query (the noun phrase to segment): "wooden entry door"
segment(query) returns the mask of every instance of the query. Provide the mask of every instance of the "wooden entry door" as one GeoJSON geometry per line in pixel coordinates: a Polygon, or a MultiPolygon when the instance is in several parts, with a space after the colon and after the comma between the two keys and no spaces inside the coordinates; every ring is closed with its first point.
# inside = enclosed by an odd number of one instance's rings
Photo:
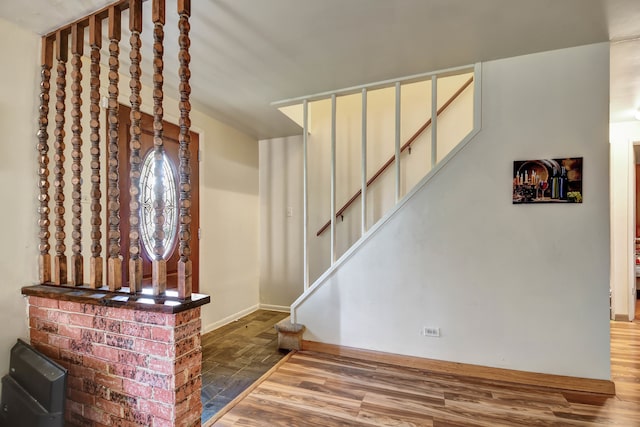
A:
{"type": "MultiPolygon", "coordinates": [[[[122,269],[123,276],[122,280],[123,286],[128,286],[129,233],[130,197],[129,190],[131,181],[129,176],[130,166],[129,160],[130,154],[130,107],[119,105],[119,120],[120,124],[119,133],[120,147],[126,140],[126,149],[119,149],[119,177],[121,250],[123,258],[122,269]]],[[[192,239],[190,244],[192,267],[192,286],[193,292],[198,292],[199,288],[199,172],[198,152],[199,140],[198,134],[191,132],[190,154],[191,178],[191,233],[192,239]]],[[[165,152],[172,166],[176,188],[179,182],[178,170],[179,166],[179,126],[164,121],[163,126],[165,152]]],[[[153,117],[143,112],[141,122],[141,158],[143,162],[153,149],[153,117]]],[[[175,237],[166,257],[167,263],[167,288],[177,288],[177,263],[179,259],[179,236],[175,237]]],[[[153,248],[147,248],[141,237],[143,268],[143,286],[151,286],[152,268],[150,254],[153,248]]]]}

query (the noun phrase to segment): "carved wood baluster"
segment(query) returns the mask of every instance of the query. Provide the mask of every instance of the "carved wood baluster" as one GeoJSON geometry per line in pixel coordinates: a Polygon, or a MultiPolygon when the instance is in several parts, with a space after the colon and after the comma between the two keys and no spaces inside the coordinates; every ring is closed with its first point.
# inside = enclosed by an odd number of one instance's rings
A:
{"type": "Polygon", "coordinates": [[[66,64],[68,57],[68,32],[57,31],[56,36],[56,51],[57,67],[56,90],[56,117],[55,115],[56,126],[54,134],[55,138],[55,156],[54,179],[55,195],[54,193],[55,207],[55,228],[56,226],[55,238],[56,242],[55,247],[56,254],[54,260],[53,282],[58,285],[67,284],[67,258],[65,254],[66,249],[65,242],[65,219],[64,215],[65,211],[64,204],[65,199],[64,190],[64,177],[65,171],[64,167],[65,133],[64,127],[65,123],[66,73],[66,64]]]}
{"type": "Polygon", "coordinates": [[[154,195],[154,231],[153,235],[154,249],[154,256],[152,262],[152,277],[153,295],[163,294],[166,290],[167,283],[166,268],[166,261],[164,257],[164,246],[165,234],[164,229],[165,217],[164,212],[165,208],[164,193],[164,157],[163,134],[163,50],[165,15],[165,0],[153,0],[154,41],[153,47],[154,53],[154,71],[153,80],[154,84],[153,97],[154,103],[153,112],[154,120],[153,124],[154,134],[154,171],[155,179],[153,191],[154,195]]]}
{"type": "Polygon", "coordinates": [[[190,73],[189,65],[190,61],[189,47],[190,43],[189,32],[190,28],[189,19],[191,11],[191,0],[178,0],[179,28],[179,71],[180,83],[179,87],[180,99],[179,104],[180,114],[179,125],[180,129],[179,138],[179,152],[180,164],[179,168],[180,212],[180,239],[179,250],[180,258],[178,262],[178,293],[180,298],[190,298],[192,291],[192,264],[190,258],[191,252],[190,248],[191,232],[191,185],[190,181],[191,177],[190,156],[189,148],[190,140],[190,112],[191,108],[190,101],[191,88],[189,83],[190,73]]]}
{"type": "Polygon", "coordinates": [[[130,84],[131,94],[130,99],[131,107],[130,118],[131,122],[130,135],[130,218],[130,230],[129,234],[130,242],[129,251],[130,255],[129,264],[129,283],[131,294],[142,290],[142,260],[140,256],[141,247],[140,240],[140,175],[141,159],[140,154],[141,144],[140,140],[141,132],[140,124],[141,118],[140,106],[141,102],[140,92],[141,86],[141,70],[140,66],[141,56],[140,49],[141,45],[140,34],[142,30],[142,5],[141,0],[131,0],[129,11],[130,21],[129,25],[131,33],[130,42],[131,47],[130,56],[131,63],[130,70],[131,77],[130,84]]]}
{"type": "Polygon", "coordinates": [[[83,129],[81,124],[82,114],[81,108],[82,104],[81,94],[82,90],[81,82],[82,78],[81,70],[82,66],[83,42],[83,27],[76,23],[72,28],[72,45],[71,49],[72,55],[71,63],[72,67],[71,75],[72,79],[72,95],[71,99],[72,109],[71,113],[72,123],[72,136],[71,140],[72,146],[72,225],[73,229],[72,236],[71,281],[71,285],[78,286],[83,285],[82,228],[82,202],[81,198],[82,168],[82,133],[83,129]]]}
{"type": "Polygon", "coordinates": [[[42,40],[42,51],[39,120],[38,143],[37,148],[39,156],[39,237],[40,241],[39,246],[39,283],[51,282],[51,261],[49,240],[50,236],[49,202],[50,198],[49,193],[49,183],[48,179],[49,175],[49,148],[48,141],[49,135],[47,130],[48,126],[49,103],[50,99],[50,82],[51,70],[53,63],[53,39],[44,37],[42,40]]]}
{"type": "Polygon", "coordinates": [[[109,157],[108,166],[108,203],[109,219],[108,246],[109,256],[107,266],[107,281],[109,289],[113,291],[121,289],[122,285],[122,261],[120,241],[120,211],[119,188],[119,165],[118,161],[119,151],[119,139],[118,130],[120,125],[118,116],[119,108],[118,100],[119,92],[119,43],[121,39],[121,11],[113,5],[108,11],[109,27],[109,55],[108,122],[108,153],[109,157]]]}
{"type": "Polygon", "coordinates": [[[101,215],[102,208],[101,201],[101,176],[100,171],[101,167],[100,158],[101,151],[100,144],[100,95],[99,91],[100,85],[100,50],[102,46],[102,20],[93,14],[89,22],[89,43],[91,47],[90,86],[90,111],[91,171],[91,237],[92,241],[91,248],[92,255],[90,261],[90,287],[95,288],[101,287],[103,280],[103,260],[101,256],[102,248],[101,243],[102,235],[101,228],[102,224],[101,215]]]}

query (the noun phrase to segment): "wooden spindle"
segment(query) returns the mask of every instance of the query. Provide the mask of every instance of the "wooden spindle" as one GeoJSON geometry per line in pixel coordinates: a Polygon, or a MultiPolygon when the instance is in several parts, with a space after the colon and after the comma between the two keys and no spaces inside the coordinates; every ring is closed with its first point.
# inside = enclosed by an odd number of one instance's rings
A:
{"type": "Polygon", "coordinates": [[[55,226],[56,230],[55,237],[56,242],[55,247],[56,254],[54,259],[53,278],[53,282],[58,285],[67,284],[67,258],[65,254],[66,249],[65,242],[65,212],[64,203],[65,199],[64,190],[64,176],[65,172],[64,165],[65,158],[64,154],[65,146],[65,109],[66,87],[66,64],[68,57],[68,32],[57,31],[56,36],[56,51],[57,67],[56,90],[56,117],[55,115],[56,126],[54,134],[55,138],[55,157],[54,178],[55,196],[54,194],[55,206],[55,226]]]}
{"type": "Polygon", "coordinates": [[[49,103],[50,99],[50,84],[51,70],[53,63],[53,39],[44,37],[42,40],[42,50],[41,73],[39,117],[38,143],[37,148],[39,156],[39,237],[40,241],[39,246],[39,283],[46,283],[51,281],[51,261],[49,240],[50,236],[49,202],[50,198],[49,193],[49,183],[48,179],[49,175],[49,148],[48,141],[49,135],[47,130],[48,126],[49,103]]]}
{"type": "Polygon", "coordinates": [[[141,248],[140,235],[140,177],[141,159],[140,155],[141,143],[141,130],[140,126],[141,116],[140,108],[141,104],[141,98],[140,94],[141,86],[140,78],[141,74],[140,64],[141,60],[141,54],[140,49],[141,45],[140,34],[142,30],[142,0],[130,0],[129,14],[130,18],[129,28],[131,33],[130,40],[131,49],[130,54],[130,72],[131,76],[130,83],[131,94],[130,99],[131,107],[130,118],[131,122],[130,133],[130,211],[129,223],[130,229],[129,236],[130,242],[129,251],[130,255],[129,264],[129,283],[131,294],[142,290],[142,259],[140,255],[141,248]]]}
{"type": "Polygon", "coordinates": [[[154,173],[155,179],[153,191],[154,195],[154,225],[153,240],[154,244],[152,266],[152,286],[154,295],[164,294],[167,285],[166,262],[164,258],[165,246],[164,248],[165,234],[164,229],[165,217],[164,212],[165,208],[164,193],[164,156],[163,133],[163,50],[165,15],[165,0],[153,0],[154,43],[153,48],[154,53],[153,98],[154,102],[153,113],[154,120],[153,124],[154,134],[154,173]]]}
{"type": "Polygon", "coordinates": [[[110,291],[120,290],[122,286],[122,261],[120,239],[120,211],[119,188],[119,165],[118,161],[119,151],[119,137],[118,130],[120,125],[118,116],[119,112],[118,98],[119,94],[119,43],[121,39],[121,11],[112,5],[108,10],[109,37],[110,41],[109,48],[109,85],[108,92],[109,96],[108,103],[108,153],[109,157],[108,166],[108,207],[109,215],[108,224],[109,228],[108,237],[108,246],[109,256],[107,264],[107,283],[110,291]]]}
{"type": "Polygon", "coordinates": [[[190,28],[189,19],[191,11],[191,0],[178,0],[179,28],[179,76],[180,80],[179,89],[180,97],[179,106],[180,114],[179,125],[180,129],[179,136],[179,152],[180,164],[179,168],[180,212],[180,235],[178,270],[178,296],[183,299],[190,298],[192,291],[192,263],[190,259],[191,252],[190,248],[191,232],[191,215],[190,211],[191,203],[191,175],[189,146],[190,142],[190,112],[191,108],[190,101],[191,88],[189,83],[190,73],[189,65],[190,61],[189,49],[190,45],[189,32],[190,28]]]}
{"type": "Polygon", "coordinates": [[[102,224],[101,215],[102,208],[101,201],[101,170],[100,156],[101,152],[100,141],[100,64],[100,50],[102,46],[102,20],[93,14],[89,22],[89,43],[91,48],[90,85],[90,123],[91,131],[90,135],[91,147],[91,186],[91,249],[92,255],[90,259],[90,287],[95,288],[102,287],[103,277],[103,260],[101,256],[102,248],[101,243],[102,235],[101,228],[102,224]]]}
{"type": "Polygon", "coordinates": [[[82,133],[83,129],[81,124],[82,114],[81,108],[82,104],[82,88],[81,84],[82,78],[81,68],[82,68],[83,41],[84,30],[78,23],[72,26],[71,36],[72,44],[71,49],[72,57],[71,62],[72,68],[71,75],[72,79],[71,90],[72,94],[71,99],[72,136],[71,140],[72,146],[72,176],[71,180],[72,188],[72,246],[71,269],[71,284],[76,287],[83,284],[82,228],[82,201],[81,197],[82,171],[82,133]]]}

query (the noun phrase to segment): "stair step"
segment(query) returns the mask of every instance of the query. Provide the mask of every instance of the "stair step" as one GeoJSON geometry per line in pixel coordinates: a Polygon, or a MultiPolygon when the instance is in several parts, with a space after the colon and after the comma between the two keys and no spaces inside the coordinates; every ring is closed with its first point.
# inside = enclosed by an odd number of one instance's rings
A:
{"type": "Polygon", "coordinates": [[[290,316],[273,325],[278,333],[278,345],[279,349],[288,350],[301,350],[302,346],[302,337],[305,330],[306,329],[304,325],[291,322],[290,316]]]}

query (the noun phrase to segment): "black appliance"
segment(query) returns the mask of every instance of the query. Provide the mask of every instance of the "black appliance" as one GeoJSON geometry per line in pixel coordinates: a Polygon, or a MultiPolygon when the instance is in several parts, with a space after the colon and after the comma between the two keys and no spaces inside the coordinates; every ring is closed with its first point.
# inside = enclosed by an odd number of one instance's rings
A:
{"type": "Polygon", "coordinates": [[[0,404],[0,424],[4,427],[64,427],[64,407],[65,403],[67,370],[44,355],[19,338],[11,350],[9,374],[2,378],[2,396],[0,404]]]}

